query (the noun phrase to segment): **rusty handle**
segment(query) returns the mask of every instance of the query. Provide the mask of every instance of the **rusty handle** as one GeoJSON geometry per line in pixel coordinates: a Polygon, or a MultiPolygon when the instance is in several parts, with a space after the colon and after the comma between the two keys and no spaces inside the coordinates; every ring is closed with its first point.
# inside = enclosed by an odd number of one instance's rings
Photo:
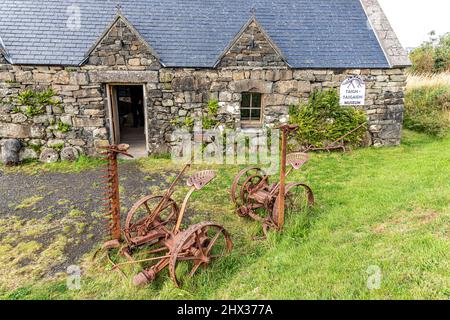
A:
{"type": "Polygon", "coordinates": [[[183,217],[187,207],[187,204],[194,191],[197,189],[193,185],[187,194],[184,200],[181,208],[180,213],[178,217],[176,225],[173,230],[174,234],[177,234],[179,231],[183,217]]]}
{"type": "Polygon", "coordinates": [[[358,130],[363,127],[365,127],[368,125],[365,123],[363,123],[357,127],[344,135],[340,137],[331,143],[330,143],[328,147],[320,148],[316,148],[312,145],[308,146],[303,152],[307,152],[313,150],[329,150],[331,146],[332,146],[341,141],[358,130]]]}
{"type": "Polygon", "coordinates": [[[348,136],[352,134],[356,131],[360,129],[361,128],[366,126],[366,123],[364,123],[360,125],[346,134],[341,137],[332,143],[335,143],[344,139],[348,136]]]}
{"type": "Polygon", "coordinates": [[[183,169],[178,175],[174,181],[172,183],[166,193],[167,194],[171,194],[171,192],[175,186],[184,174],[186,171],[186,170],[190,168],[191,164],[189,163],[185,165],[183,169]]]}
{"type": "Polygon", "coordinates": [[[188,168],[190,168],[191,164],[189,163],[185,165],[183,169],[172,183],[165,193],[161,200],[155,208],[152,213],[149,217],[148,221],[153,221],[153,220],[158,213],[159,213],[166,203],[169,200],[173,193],[173,190],[175,186],[184,174],[188,168]]]}
{"type": "Polygon", "coordinates": [[[280,172],[279,191],[279,200],[277,204],[278,206],[278,221],[276,222],[280,230],[282,229],[284,224],[285,190],[286,167],[287,147],[287,134],[289,130],[293,130],[289,126],[285,126],[282,130],[282,136],[281,159],[281,168],[280,172]]]}

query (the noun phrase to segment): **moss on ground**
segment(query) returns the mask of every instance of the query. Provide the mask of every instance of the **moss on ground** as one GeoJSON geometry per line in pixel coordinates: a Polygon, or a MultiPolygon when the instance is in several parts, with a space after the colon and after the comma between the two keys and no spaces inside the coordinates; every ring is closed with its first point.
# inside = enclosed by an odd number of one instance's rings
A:
{"type": "Polygon", "coordinates": [[[32,197],[24,199],[20,204],[18,204],[15,208],[16,210],[25,209],[31,208],[32,207],[45,198],[41,196],[34,196],[32,197]]]}

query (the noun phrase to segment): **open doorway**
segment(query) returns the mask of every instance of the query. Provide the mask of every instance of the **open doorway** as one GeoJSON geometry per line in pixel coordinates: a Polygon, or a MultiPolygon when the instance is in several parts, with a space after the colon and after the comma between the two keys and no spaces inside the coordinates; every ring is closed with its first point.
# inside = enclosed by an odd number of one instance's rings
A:
{"type": "Polygon", "coordinates": [[[112,139],[114,144],[126,143],[130,145],[129,153],[136,157],[144,157],[148,155],[147,149],[146,124],[146,108],[144,91],[142,85],[110,85],[109,88],[111,111],[112,139]]]}

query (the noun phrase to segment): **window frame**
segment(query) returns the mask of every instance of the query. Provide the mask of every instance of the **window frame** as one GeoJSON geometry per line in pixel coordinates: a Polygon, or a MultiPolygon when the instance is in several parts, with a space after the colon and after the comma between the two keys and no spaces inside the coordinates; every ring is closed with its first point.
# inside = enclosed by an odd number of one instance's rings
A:
{"type": "Polygon", "coordinates": [[[257,127],[262,125],[263,121],[263,94],[258,92],[245,92],[241,93],[242,97],[241,96],[240,114],[240,118],[241,126],[246,127],[257,127]],[[243,108],[242,104],[244,99],[244,95],[249,95],[250,99],[250,106],[247,108],[243,108]],[[253,108],[254,95],[258,95],[259,97],[259,108],[257,108],[253,108]],[[242,109],[249,110],[249,119],[246,120],[242,119],[242,109]],[[259,109],[260,113],[259,119],[252,119],[252,110],[257,110],[259,109]]]}

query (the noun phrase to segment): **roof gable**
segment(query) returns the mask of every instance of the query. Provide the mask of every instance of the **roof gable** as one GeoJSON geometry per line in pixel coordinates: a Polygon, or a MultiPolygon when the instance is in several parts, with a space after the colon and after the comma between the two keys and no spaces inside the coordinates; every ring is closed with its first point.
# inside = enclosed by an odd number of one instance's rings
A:
{"type": "Polygon", "coordinates": [[[89,50],[86,55],[85,62],[92,64],[97,64],[113,66],[118,65],[129,66],[129,60],[145,58],[152,60],[155,65],[159,65],[159,56],[156,52],[129,21],[119,12],[95,43],[89,50]],[[99,51],[104,51],[99,56],[99,51]]]}
{"type": "Polygon", "coordinates": [[[379,42],[383,49],[389,62],[392,67],[398,67],[411,66],[411,62],[409,59],[407,51],[403,48],[384,12],[377,0],[361,0],[362,5],[368,18],[371,27],[375,33],[379,42]]]}
{"type": "Polygon", "coordinates": [[[230,43],[220,56],[216,64],[222,67],[246,66],[250,63],[252,67],[275,66],[287,66],[284,55],[268,34],[257,20],[255,16],[252,16],[230,43]]]}

